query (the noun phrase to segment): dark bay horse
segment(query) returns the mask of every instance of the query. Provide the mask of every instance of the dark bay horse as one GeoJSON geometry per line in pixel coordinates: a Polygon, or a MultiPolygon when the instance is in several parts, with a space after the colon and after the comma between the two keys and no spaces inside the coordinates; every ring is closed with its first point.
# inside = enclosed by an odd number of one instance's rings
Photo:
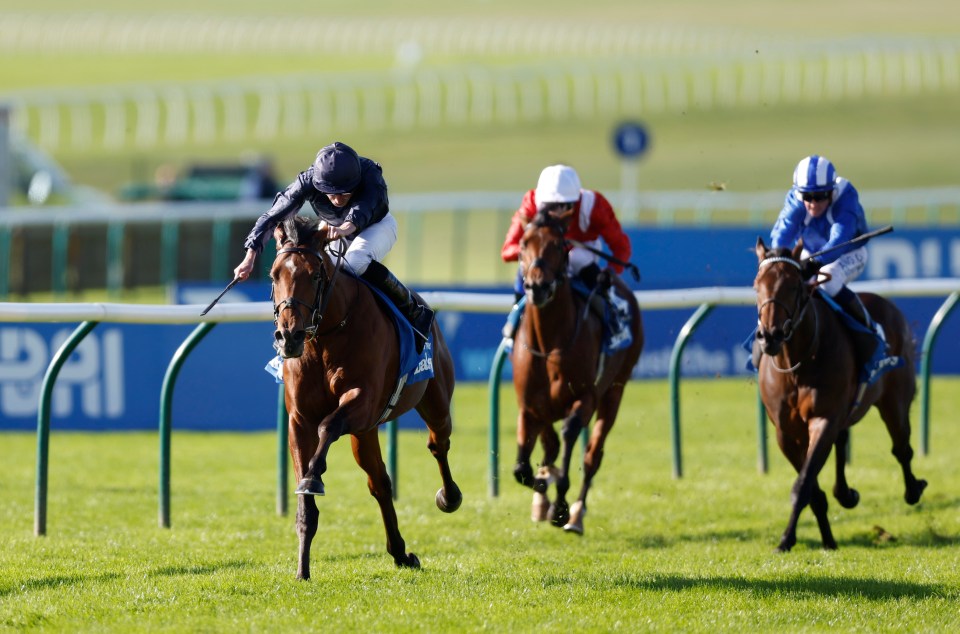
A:
{"type": "MultiPolygon", "coordinates": [[[[384,313],[371,289],[354,277],[340,271],[334,258],[326,250],[326,233],[299,216],[294,223],[288,222],[276,229],[277,253],[271,271],[276,322],[276,347],[282,357],[286,404],[289,414],[289,444],[295,471],[299,478],[296,526],[299,538],[298,579],[310,578],[310,546],[318,528],[319,513],[314,497],[325,493],[321,477],[327,468],[326,457],[331,444],[344,434],[350,434],[355,461],[367,474],[369,491],[379,505],[387,537],[387,550],[398,566],[419,567],[417,555],[406,552],[392,499],[392,486],[381,453],[377,428],[385,419],[387,405],[397,385],[399,362],[398,341],[394,325],[384,313]]],[[[442,487],[436,494],[436,504],[444,513],[458,510],[463,497],[451,474],[448,459],[452,427],[450,407],[454,384],[453,361],[438,326],[433,324],[433,378],[405,386],[390,414],[391,419],[415,407],[429,429],[428,447],[439,465],[442,487]]]]}
{"type": "Polygon", "coordinates": [[[573,290],[568,275],[568,245],[563,236],[570,214],[562,218],[540,213],[526,228],[520,244],[520,257],[526,293],[526,307],[517,332],[513,352],[513,374],[519,409],[517,434],[518,452],[514,475],[518,482],[534,489],[534,519],[549,519],[554,526],[582,535],[587,494],[602,460],[605,442],[614,424],[626,385],[643,347],[643,333],[639,306],[633,294],[617,276],[612,276],[621,296],[630,304],[632,344],[607,356],[602,353],[602,322],[573,290]],[[566,495],[570,487],[569,473],[574,445],[582,430],[589,425],[595,412],[597,416],[585,451],[583,480],[577,500],[568,506],[566,495]],[[530,461],[537,438],[542,440],[544,455],[541,469],[535,476],[530,461]],[[562,419],[562,461],[558,470],[555,464],[561,444],[553,427],[554,422],[562,419]],[[551,504],[545,496],[548,486],[555,481],[557,495],[551,504]],[[542,516],[537,510],[539,500],[545,502],[542,516]]]}
{"type": "Polygon", "coordinates": [[[793,249],[768,250],[760,238],[755,245],[759,268],[755,283],[759,320],[757,334],[763,353],[759,367],[758,379],[762,401],[776,428],[779,447],[799,474],[791,490],[792,511],[777,550],[788,551],[796,544],[796,531],[799,514],[809,504],[816,518],[824,549],[838,548],[829,524],[827,497],[818,482],[818,475],[835,445],[836,478],[832,494],[844,508],[854,508],[859,501],[859,493],[846,483],[845,466],[850,427],[863,418],[871,407],[876,406],[892,440],[892,451],[903,471],[906,503],[917,504],[927,483],[915,477],[910,466],[914,453],[910,443],[909,409],[916,392],[914,337],[902,313],[888,300],[868,292],[860,295],[871,316],[883,326],[891,354],[904,358],[903,366],[888,371],[867,387],[858,404],[859,368],[851,336],[836,313],[814,291],[821,278],[809,283],[802,278],[801,243],[793,249]]]}

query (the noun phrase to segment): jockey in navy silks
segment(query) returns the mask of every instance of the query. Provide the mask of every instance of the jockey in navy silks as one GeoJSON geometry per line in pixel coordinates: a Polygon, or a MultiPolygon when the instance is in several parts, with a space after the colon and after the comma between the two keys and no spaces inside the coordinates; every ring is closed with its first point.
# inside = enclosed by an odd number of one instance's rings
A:
{"type": "Polygon", "coordinates": [[[386,185],[380,164],[368,158],[359,156],[352,148],[341,142],[335,142],[319,150],[314,163],[275,197],[272,207],[258,219],[245,241],[246,256],[234,271],[235,279],[246,280],[253,269],[254,261],[272,235],[275,227],[286,219],[296,215],[305,202],[309,202],[317,216],[321,219],[330,239],[343,238],[349,245],[344,256],[347,265],[354,274],[361,277],[383,292],[408,319],[415,333],[417,352],[421,352],[430,333],[434,311],[420,302],[381,262],[397,241],[398,224],[390,212],[386,185]]]}

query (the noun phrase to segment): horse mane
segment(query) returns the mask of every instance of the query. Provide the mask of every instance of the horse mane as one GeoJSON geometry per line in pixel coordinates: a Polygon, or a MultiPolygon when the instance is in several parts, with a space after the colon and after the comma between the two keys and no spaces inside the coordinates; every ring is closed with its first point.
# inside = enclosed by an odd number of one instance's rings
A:
{"type": "Polygon", "coordinates": [[[538,209],[530,224],[536,228],[544,228],[542,227],[557,229],[561,234],[565,233],[569,220],[570,214],[565,214],[561,216],[554,214],[550,206],[545,206],[538,209]]]}
{"type": "Polygon", "coordinates": [[[295,215],[285,220],[277,227],[275,235],[279,249],[285,243],[290,242],[297,246],[302,246],[317,249],[322,241],[322,237],[318,229],[321,220],[299,215],[295,215]]]}

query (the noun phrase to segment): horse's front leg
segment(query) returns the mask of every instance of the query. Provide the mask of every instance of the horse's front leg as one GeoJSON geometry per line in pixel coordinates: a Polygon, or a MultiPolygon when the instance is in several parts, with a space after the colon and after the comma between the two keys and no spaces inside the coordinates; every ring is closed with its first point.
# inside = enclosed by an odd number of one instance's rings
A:
{"type": "Polygon", "coordinates": [[[544,479],[535,477],[531,462],[531,458],[536,441],[543,428],[547,423],[522,407],[518,415],[517,432],[517,458],[513,470],[513,474],[517,482],[534,490],[539,493],[545,493],[548,482],[544,479]]]}
{"type": "Polygon", "coordinates": [[[297,579],[304,580],[310,580],[310,552],[312,541],[318,529],[319,512],[313,496],[309,495],[299,495],[296,519],[296,525],[299,541],[299,553],[297,579]]]}
{"type": "MultiPolygon", "coordinates": [[[[796,531],[800,513],[810,502],[815,490],[819,490],[817,477],[831,451],[835,439],[831,433],[831,421],[823,417],[814,417],[807,421],[809,438],[806,456],[791,491],[791,512],[789,520],[778,547],[780,552],[788,552],[796,543],[796,531]]],[[[812,509],[816,512],[824,548],[837,548],[830,531],[825,509],[825,495],[822,510],[812,509]]]]}
{"type": "Polygon", "coordinates": [[[392,485],[382,458],[377,427],[357,436],[352,436],[352,446],[355,460],[368,476],[368,489],[379,505],[385,529],[387,542],[387,551],[393,558],[397,566],[419,568],[421,563],[415,553],[405,553],[405,542],[400,533],[392,495],[392,485]]]}
{"type": "Polygon", "coordinates": [[[835,453],[836,469],[835,482],[833,490],[833,496],[844,508],[851,509],[857,506],[860,496],[857,490],[849,487],[845,475],[845,469],[849,445],[849,428],[841,430],[838,434],[835,444],[835,453]]]}
{"type": "Polygon", "coordinates": [[[548,518],[554,526],[563,527],[568,523],[570,517],[569,506],[566,500],[566,495],[570,487],[570,480],[569,476],[573,451],[580,433],[592,416],[593,408],[584,400],[576,403],[563,423],[561,434],[563,442],[561,465],[556,484],[556,496],[548,512],[548,518]]]}
{"type": "MultiPolygon", "coordinates": [[[[308,494],[298,495],[298,502],[296,518],[296,528],[299,540],[299,554],[297,575],[298,579],[306,580],[310,578],[310,551],[312,541],[317,531],[319,512],[312,495],[308,494]]],[[[295,414],[291,414],[288,422],[289,428],[289,445],[295,474],[302,480],[307,470],[307,464],[316,452],[318,444],[318,437],[315,428],[307,425],[295,414]]]]}
{"type": "Polygon", "coordinates": [[[597,418],[594,424],[584,455],[584,475],[579,495],[576,501],[571,505],[569,521],[562,527],[567,531],[582,535],[584,530],[583,521],[587,509],[586,499],[594,477],[598,471],[604,455],[604,448],[606,439],[612,428],[622,399],[624,384],[615,384],[604,395],[597,411],[597,418]]]}
{"type": "Polygon", "coordinates": [[[322,477],[327,468],[326,457],[330,446],[341,434],[342,425],[335,422],[331,425],[326,418],[321,425],[318,434],[318,442],[316,451],[309,461],[306,470],[303,474],[295,491],[295,495],[323,496],[325,492],[322,477]]]}

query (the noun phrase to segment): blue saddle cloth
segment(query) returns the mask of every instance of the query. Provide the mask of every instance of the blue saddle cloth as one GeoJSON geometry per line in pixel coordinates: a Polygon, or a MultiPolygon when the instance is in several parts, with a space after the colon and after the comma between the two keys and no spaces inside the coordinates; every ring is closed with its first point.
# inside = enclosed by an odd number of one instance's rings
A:
{"type": "MultiPolygon", "coordinates": [[[[886,344],[876,332],[868,328],[851,316],[831,297],[825,293],[818,293],[819,297],[836,313],[847,328],[856,332],[869,334],[876,339],[877,345],[871,358],[867,360],[859,372],[859,380],[863,388],[873,383],[886,372],[904,365],[905,361],[902,357],[886,354],[886,344]]],[[[757,331],[756,327],[740,346],[752,355],[752,347],[757,331]]],[[[745,369],[754,372],[759,370],[753,366],[752,357],[748,355],[745,369]]]]}
{"type": "MultiPolygon", "coordinates": [[[[343,274],[351,276],[367,286],[374,294],[395,326],[398,338],[400,353],[400,360],[398,378],[408,375],[406,381],[407,385],[434,377],[433,364],[433,335],[431,331],[421,354],[417,355],[414,339],[415,335],[412,327],[406,318],[385,294],[362,278],[344,270],[343,274]]],[[[268,363],[264,369],[269,373],[274,376],[277,383],[282,383],[282,359],[279,355],[268,363]]]]}
{"type": "MultiPolygon", "coordinates": [[[[610,306],[609,302],[604,301],[603,336],[603,353],[608,355],[614,352],[627,348],[633,341],[630,327],[632,320],[630,314],[622,316],[610,306]]],[[[514,306],[508,316],[505,332],[515,332],[526,305],[526,298],[524,295],[514,306]]],[[[576,293],[585,299],[590,295],[590,289],[577,279],[572,282],[572,287],[576,293]]]]}

